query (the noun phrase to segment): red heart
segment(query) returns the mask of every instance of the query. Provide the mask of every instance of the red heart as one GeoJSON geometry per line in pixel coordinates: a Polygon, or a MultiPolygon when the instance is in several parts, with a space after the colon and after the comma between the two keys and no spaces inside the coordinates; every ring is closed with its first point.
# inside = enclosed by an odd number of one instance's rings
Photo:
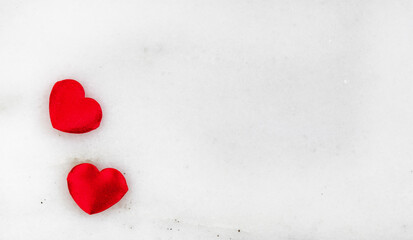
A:
{"type": "Polygon", "coordinates": [[[84,163],[76,166],[71,170],[67,177],[67,181],[70,194],[79,207],[89,215],[101,212],[109,208],[121,200],[128,190],[128,186],[124,177],[118,170],[111,168],[107,168],[100,171],[92,164],[84,163]]]}
{"type": "Polygon", "coordinates": [[[55,129],[65,132],[72,133],[85,133],[93,130],[99,127],[102,117],[102,111],[98,102],[90,98],[85,98],[85,93],[81,83],[71,79],[66,79],[55,83],[50,95],[49,108],[50,117],[52,125],[55,129]]]}

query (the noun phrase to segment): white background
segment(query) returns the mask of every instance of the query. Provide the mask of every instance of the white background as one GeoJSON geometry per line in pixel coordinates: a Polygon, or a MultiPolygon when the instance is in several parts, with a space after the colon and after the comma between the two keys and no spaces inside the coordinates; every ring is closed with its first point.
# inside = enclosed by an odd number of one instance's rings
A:
{"type": "Polygon", "coordinates": [[[0,240],[93,239],[180,239],[272,240],[283,239],[413,239],[413,52],[412,1],[352,1],[264,0],[88,1],[82,0],[60,1],[0,0],[0,240]],[[91,162],[99,168],[114,167],[125,173],[130,190],[120,202],[105,212],[89,216],[74,203],[67,190],[66,177],[72,167],[83,162],[91,162]],[[104,113],[101,128],[83,135],[66,134],[52,129],[48,114],[48,98],[54,82],[71,77],[82,83],[88,96],[100,102],[104,113]]]}

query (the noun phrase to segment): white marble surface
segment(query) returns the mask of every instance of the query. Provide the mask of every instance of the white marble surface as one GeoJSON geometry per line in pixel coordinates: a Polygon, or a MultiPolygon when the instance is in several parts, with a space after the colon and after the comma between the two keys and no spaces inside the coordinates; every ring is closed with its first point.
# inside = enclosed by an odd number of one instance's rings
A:
{"type": "Polygon", "coordinates": [[[89,1],[78,0],[60,1],[0,0],[0,240],[93,239],[180,239],[272,240],[283,239],[413,239],[413,233],[413,60],[412,1],[313,1],[301,0],[269,1],[263,0],[89,1]],[[74,164],[91,161],[100,168],[113,167],[125,173],[131,190],[118,204],[103,213],[90,216],[80,210],[68,194],[65,177],[74,164]],[[64,134],[51,128],[48,115],[48,96],[55,81],[72,77],[83,84],[88,95],[100,101],[104,114],[99,130],[83,135],[64,134]]]}

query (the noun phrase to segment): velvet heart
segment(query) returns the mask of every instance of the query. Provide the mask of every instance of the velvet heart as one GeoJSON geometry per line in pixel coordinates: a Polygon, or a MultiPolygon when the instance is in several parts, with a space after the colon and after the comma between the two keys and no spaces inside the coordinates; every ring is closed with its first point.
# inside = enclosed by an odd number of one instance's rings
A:
{"type": "Polygon", "coordinates": [[[102,117],[102,111],[98,102],[90,98],[85,98],[85,93],[81,83],[71,79],[66,79],[55,83],[51,92],[49,102],[49,110],[51,122],[53,127],[58,130],[69,133],[85,133],[93,130],[99,127],[102,117]]]}
{"type": "Polygon", "coordinates": [[[101,212],[109,208],[121,200],[128,190],[128,186],[124,177],[118,170],[111,168],[107,168],[100,171],[92,164],[84,163],[76,166],[71,170],[67,177],[68,188],[71,195],[74,200],[81,209],[90,215],[101,212]]]}

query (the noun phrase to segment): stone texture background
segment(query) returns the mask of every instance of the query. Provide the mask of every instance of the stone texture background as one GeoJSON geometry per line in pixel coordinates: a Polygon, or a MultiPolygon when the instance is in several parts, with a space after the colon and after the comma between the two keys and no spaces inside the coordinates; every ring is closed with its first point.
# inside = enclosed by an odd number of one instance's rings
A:
{"type": "Polygon", "coordinates": [[[265,240],[288,239],[413,239],[413,106],[412,1],[391,1],[241,0],[181,0],[103,1],[0,0],[0,240],[93,239],[265,240]],[[125,173],[130,190],[121,202],[103,213],[89,216],[79,209],[68,194],[65,177],[72,167],[81,162],[92,162],[100,168],[113,167],[125,173]],[[84,135],[72,135],[59,132],[51,127],[48,115],[48,96],[54,82],[71,77],[82,83],[88,95],[100,101],[104,115],[100,129],[84,135]]]}

